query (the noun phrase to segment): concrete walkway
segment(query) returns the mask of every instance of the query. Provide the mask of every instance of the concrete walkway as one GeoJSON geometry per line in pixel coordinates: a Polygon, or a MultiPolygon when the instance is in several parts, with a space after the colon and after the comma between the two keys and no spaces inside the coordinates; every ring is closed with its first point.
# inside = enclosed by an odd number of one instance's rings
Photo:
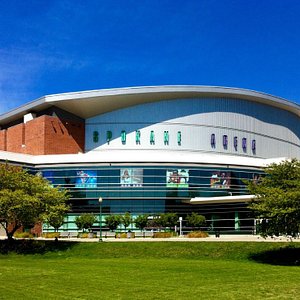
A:
{"type": "MultiPolygon", "coordinates": [[[[249,235],[222,235],[218,238],[212,236],[205,238],[191,238],[183,237],[161,238],[143,238],[125,239],[127,238],[120,239],[108,238],[102,240],[105,242],[236,242],[274,242],[290,242],[291,240],[285,237],[275,238],[269,238],[265,239],[259,236],[249,235]]],[[[296,239],[292,239],[293,242],[300,242],[300,238],[296,239]]],[[[95,239],[90,239],[91,242],[95,239]]],[[[85,239],[80,239],[83,240],[85,239]]]]}
{"type": "MultiPolygon", "coordinates": [[[[300,242],[300,238],[292,239],[285,237],[281,237],[271,238],[269,237],[265,239],[259,236],[255,235],[221,235],[218,239],[214,236],[210,236],[206,238],[192,238],[182,237],[160,238],[135,238],[131,239],[123,238],[103,238],[103,242],[300,242]]],[[[59,238],[59,240],[64,241],[90,242],[99,242],[99,238],[59,238]]],[[[6,239],[6,236],[0,236],[0,239],[6,239]]],[[[46,240],[43,238],[37,238],[37,240],[46,240]]]]}

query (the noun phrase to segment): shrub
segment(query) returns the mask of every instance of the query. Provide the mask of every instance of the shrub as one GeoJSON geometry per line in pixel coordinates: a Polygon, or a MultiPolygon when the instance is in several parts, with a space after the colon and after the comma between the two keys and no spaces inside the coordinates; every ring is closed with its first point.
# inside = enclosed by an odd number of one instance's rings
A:
{"type": "Polygon", "coordinates": [[[89,234],[87,233],[80,233],[79,236],[81,238],[89,238],[89,234]]]}
{"type": "Polygon", "coordinates": [[[43,233],[42,237],[47,238],[54,238],[58,237],[56,238],[60,237],[60,233],[58,232],[46,232],[48,233],[43,233]]]}
{"type": "Polygon", "coordinates": [[[28,232],[16,232],[15,234],[14,232],[14,237],[17,238],[32,238],[34,237],[32,233],[28,232]]]}
{"type": "Polygon", "coordinates": [[[123,233],[125,232],[121,233],[116,233],[116,237],[119,238],[127,238],[127,233],[123,233]]]}
{"type": "Polygon", "coordinates": [[[204,238],[209,237],[209,234],[207,232],[199,231],[191,231],[193,232],[189,232],[187,235],[188,238],[204,238]]]}
{"type": "Polygon", "coordinates": [[[176,234],[175,232],[156,232],[153,234],[153,238],[169,238],[177,235],[176,234]]]}

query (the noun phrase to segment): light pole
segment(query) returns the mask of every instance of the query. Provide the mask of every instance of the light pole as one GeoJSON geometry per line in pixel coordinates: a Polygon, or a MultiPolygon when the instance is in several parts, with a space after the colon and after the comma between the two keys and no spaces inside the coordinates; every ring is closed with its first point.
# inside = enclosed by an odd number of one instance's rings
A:
{"type": "Polygon", "coordinates": [[[99,242],[100,242],[104,241],[102,239],[102,201],[103,201],[102,197],[99,197],[98,201],[100,206],[100,214],[99,219],[100,235],[99,242]]]}
{"type": "Polygon", "coordinates": [[[179,232],[179,236],[182,236],[182,217],[179,217],[179,226],[180,224],[179,232]]]}

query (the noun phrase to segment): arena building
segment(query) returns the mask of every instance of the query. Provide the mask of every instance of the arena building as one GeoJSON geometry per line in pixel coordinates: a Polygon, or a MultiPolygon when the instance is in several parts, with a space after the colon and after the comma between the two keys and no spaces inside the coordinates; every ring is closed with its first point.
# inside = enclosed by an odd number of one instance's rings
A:
{"type": "Polygon", "coordinates": [[[208,229],[232,232],[252,232],[254,228],[254,219],[246,204],[252,197],[245,188],[245,180],[259,180],[265,166],[273,162],[278,162],[285,158],[300,158],[300,106],[286,100],[259,92],[235,88],[196,86],[155,86],[96,90],[45,96],[0,116],[0,161],[24,166],[33,172],[39,172],[55,186],[59,185],[71,191],[71,208],[62,229],[69,231],[76,230],[74,220],[77,215],[83,212],[99,213],[99,198],[103,198],[102,207],[103,215],[129,212],[134,216],[141,214],[153,215],[165,212],[175,212],[184,219],[187,214],[195,211],[206,216],[208,229]]]}

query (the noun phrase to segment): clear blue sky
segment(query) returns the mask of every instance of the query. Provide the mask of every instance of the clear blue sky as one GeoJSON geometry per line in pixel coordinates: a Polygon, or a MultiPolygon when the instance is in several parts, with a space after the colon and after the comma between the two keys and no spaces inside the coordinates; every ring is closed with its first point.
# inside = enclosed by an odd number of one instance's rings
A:
{"type": "Polygon", "coordinates": [[[148,0],[106,0],[75,0],[65,1],[47,0],[0,0],[0,114],[44,95],[65,92],[116,87],[148,85],[171,85],[182,84],[227,86],[251,89],[275,95],[300,103],[300,0],[148,0]]]}

